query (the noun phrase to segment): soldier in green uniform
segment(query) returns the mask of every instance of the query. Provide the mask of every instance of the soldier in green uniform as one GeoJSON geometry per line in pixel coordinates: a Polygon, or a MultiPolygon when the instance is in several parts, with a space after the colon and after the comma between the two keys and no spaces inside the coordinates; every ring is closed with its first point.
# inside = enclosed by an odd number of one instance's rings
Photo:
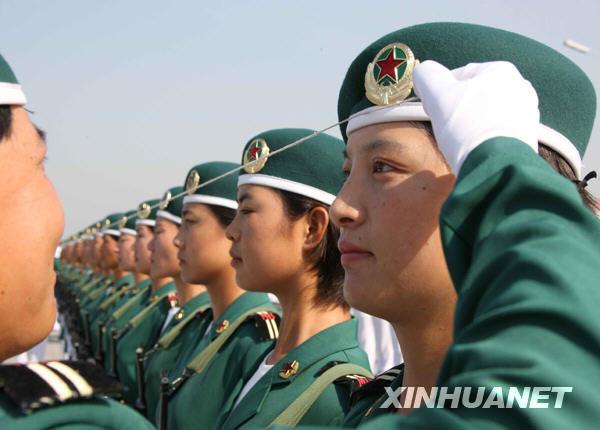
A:
{"type": "MultiPolygon", "coordinates": [[[[350,303],[393,322],[406,360],[404,374],[393,380],[393,389],[407,388],[395,403],[386,395],[350,424],[364,423],[360,428],[594,428],[599,420],[596,391],[600,381],[597,356],[600,349],[600,292],[596,286],[600,275],[600,226],[593,213],[583,204],[574,181],[581,179],[581,158],[588,144],[596,109],[595,92],[588,78],[574,63],[548,47],[517,34],[470,24],[438,23],[410,27],[385,36],[366,48],[351,65],[339,95],[339,119],[351,118],[342,131],[347,142],[347,181],[332,208],[332,217],[342,230],[342,237],[361,257],[346,260],[345,294],[350,303]],[[410,335],[407,300],[382,300],[399,295],[416,303],[434,303],[436,292],[445,298],[448,283],[431,284],[431,276],[445,276],[439,263],[446,263],[458,296],[449,347],[439,369],[418,373],[423,350],[416,347],[418,333],[410,335]],[[405,394],[409,388],[434,384],[452,393],[464,387],[483,392],[482,399],[497,398],[490,408],[482,401],[474,406],[437,397],[434,407],[422,406],[412,411],[405,394]],[[426,255],[427,241],[417,234],[427,227],[421,221],[439,217],[439,225],[429,222],[431,231],[439,228],[440,236],[431,246],[443,251],[444,258],[426,255]],[[528,393],[525,404],[505,408],[509,387],[541,389],[543,401],[528,393]],[[558,175],[542,147],[555,152],[568,172],[558,175]],[[414,298],[415,281],[429,281],[421,287],[429,288],[414,298]],[[447,167],[437,163],[437,154],[442,154],[447,167]],[[388,256],[394,256],[396,264],[388,267],[388,256]],[[407,100],[413,87],[417,99],[407,100]],[[428,257],[422,265],[414,266],[422,257],[428,257]]],[[[429,310],[424,317],[436,316],[429,310]]]]}
{"type": "Polygon", "coordinates": [[[87,303],[86,308],[90,313],[89,319],[92,351],[99,361],[103,361],[104,352],[102,346],[101,332],[104,325],[104,313],[106,309],[114,299],[122,294],[123,290],[133,283],[133,276],[128,272],[124,272],[120,270],[118,260],[118,241],[120,232],[116,224],[122,217],[123,213],[116,213],[110,215],[103,221],[101,254],[102,256],[102,266],[105,272],[110,278],[112,282],[108,285],[97,290],[89,296],[91,300],[87,303]]]}
{"type": "MultiPolygon", "coordinates": [[[[0,183],[0,198],[3,202],[0,234],[3,238],[0,250],[0,280],[2,299],[0,303],[0,360],[4,360],[34,346],[47,336],[53,326],[56,316],[56,304],[53,293],[56,275],[53,270],[53,256],[64,227],[63,211],[53,188],[45,174],[43,162],[47,147],[23,108],[26,97],[7,63],[0,56],[0,169],[3,173],[0,183]]],[[[153,428],[143,417],[115,401],[94,395],[103,391],[97,385],[99,379],[89,378],[83,367],[79,372],[65,363],[51,362],[44,365],[33,363],[23,366],[0,366],[0,429],[72,428],[105,429],[134,428],[138,429],[153,428]]]]}
{"type": "Polygon", "coordinates": [[[189,343],[188,332],[193,326],[192,322],[210,306],[210,298],[203,285],[187,283],[182,278],[177,256],[177,249],[174,244],[174,239],[178,232],[181,223],[182,197],[183,187],[179,186],[168,189],[163,197],[157,213],[154,237],[148,246],[152,254],[151,263],[151,273],[153,277],[173,277],[179,305],[170,310],[160,332],[160,337],[150,349],[145,351],[140,351],[143,355],[137,359],[141,364],[138,369],[143,370],[143,374],[138,374],[139,398],[139,406],[145,410],[148,417],[154,419],[156,407],[159,399],[159,386],[162,372],[168,371],[176,360],[183,346],[189,343]],[[146,383],[140,386],[140,379],[146,383]]]}
{"type": "Polygon", "coordinates": [[[133,250],[133,263],[136,276],[139,281],[133,289],[129,291],[118,308],[113,311],[106,321],[103,336],[103,347],[105,352],[104,363],[106,369],[116,376],[116,360],[112,360],[116,355],[116,343],[119,337],[126,332],[128,323],[149,304],[154,292],[159,290],[163,285],[168,283],[170,279],[151,280],[149,276],[150,272],[150,253],[147,246],[153,236],[154,221],[151,217],[152,211],[148,216],[146,208],[158,205],[159,199],[153,199],[142,202],[134,213],[122,218],[119,227],[122,236],[128,236],[127,241],[135,239],[125,258],[130,259],[133,250]],[[147,217],[138,219],[138,212],[147,217]]]}
{"type": "MultiPolygon", "coordinates": [[[[161,328],[170,309],[178,305],[173,278],[161,273],[154,277],[152,273],[152,263],[144,270],[149,270],[152,287],[147,300],[139,302],[139,306],[133,306],[125,313],[132,315],[124,327],[116,333],[116,373],[125,389],[123,399],[133,405],[138,397],[137,372],[136,367],[137,358],[136,351],[139,346],[144,350],[151,348],[158,338],[161,328]]],[[[136,258],[142,254],[146,254],[147,260],[151,262],[151,254],[148,246],[153,239],[159,200],[152,205],[145,202],[140,205],[136,221],[136,226],[138,234],[136,242],[136,258]]]]}
{"type": "Polygon", "coordinates": [[[343,270],[340,264],[337,243],[339,231],[329,220],[328,210],[344,180],[341,170],[343,145],[340,140],[324,134],[269,158],[269,154],[292,142],[311,135],[315,131],[304,129],[277,129],[264,132],[249,140],[243,151],[244,170],[238,177],[238,213],[226,232],[232,242],[231,255],[239,285],[249,291],[261,291],[276,294],[282,308],[282,319],[279,338],[269,354],[247,371],[243,383],[221,407],[222,411],[216,427],[226,429],[266,427],[272,424],[338,424],[349,407],[349,390],[345,380],[356,375],[371,376],[367,355],[359,347],[357,333],[358,321],[349,314],[349,307],[342,297],[343,270]]]}
{"type": "Polygon", "coordinates": [[[169,368],[170,380],[167,405],[165,395],[156,416],[156,424],[162,429],[167,422],[170,429],[197,427],[202,428],[212,428],[223,404],[232,400],[232,395],[238,390],[249,375],[246,369],[260,362],[278,334],[277,317],[268,296],[264,293],[246,292],[239,287],[235,280],[235,271],[230,264],[230,243],[225,234],[225,230],[235,215],[236,177],[231,174],[215,182],[202,185],[240,166],[234,163],[210,162],[198,165],[190,170],[185,179],[187,194],[183,201],[182,224],[175,240],[184,281],[205,284],[211,300],[211,307],[188,324],[184,336],[173,347],[181,343],[178,360],[169,368]]]}

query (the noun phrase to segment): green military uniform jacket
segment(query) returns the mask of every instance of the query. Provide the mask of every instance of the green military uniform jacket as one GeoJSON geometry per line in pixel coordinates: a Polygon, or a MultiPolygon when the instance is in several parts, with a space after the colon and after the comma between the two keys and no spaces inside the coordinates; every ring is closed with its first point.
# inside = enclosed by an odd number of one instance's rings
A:
{"type": "Polygon", "coordinates": [[[137,359],[136,350],[139,346],[144,350],[149,349],[158,339],[161,329],[172,303],[171,299],[174,297],[175,293],[174,283],[170,282],[154,292],[149,300],[151,303],[147,306],[152,307],[146,315],[133,326],[133,322],[138,316],[131,320],[126,327],[127,331],[118,339],[117,344],[116,365],[118,378],[124,386],[123,398],[126,402],[134,403],[138,395],[136,364],[137,359]]]}
{"type": "Polygon", "coordinates": [[[115,328],[117,335],[120,331],[122,335],[128,322],[148,305],[151,294],[151,280],[148,278],[138,284],[123,297],[117,309],[115,309],[105,324],[103,335],[103,349],[105,352],[105,369],[109,372],[112,368],[112,330],[115,328]]]}
{"type": "Polygon", "coordinates": [[[600,287],[600,221],[583,205],[574,185],[556,173],[546,162],[523,143],[515,139],[499,137],[485,142],[468,155],[462,167],[454,189],[442,208],[440,223],[445,255],[458,296],[454,326],[454,340],[441,367],[437,386],[456,387],[486,387],[485,397],[489,396],[492,387],[572,387],[572,392],[565,392],[561,408],[555,408],[556,394],[551,392],[545,408],[431,408],[421,407],[407,416],[387,415],[370,421],[360,429],[444,428],[448,430],[470,428],[597,428],[600,418],[598,405],[600,333],[600,287]]]}
{"type": "MultiPolygon", "coordinates": [[[[84,372],[78,371],[80,385],[73,385],[74,379],[52,368],[52,361],[45,365],[37,364],[57,380],[49,383],[22,365],[0,366],[0,378],[4,387],[0,392],[0,428],[4,430],[23,430],[60,429],[78,430],[91,429],[141,429],[154,429],[151,423],[138,413],[114,400],[102,396],[102,394],[111,394],[110,381],[98,381],[106,378],[101,375],[92,374],[93,381],[84,372]],[[40,405],[48,403],[52,403],[41,408],[40,405]],[[86,388],[94,391],[85,393],[86,388]]],[[[62,362],[72,368],[84,367],[87,365],[73,367],[72,362],[62,362]]]]}
{"type": "MultiPolygon", "coordinates": [[[[268,426],[302,393],[312,384],[323,371],[327,364],[333,361],[352,363],[369,370],[368,356],[358,345],[358,320],[354,318],[321,331],[297,347],[270,369],[250,390],[237,406],[232,410],[235,397],[230,398],[227,403],[222,405],[222,411],[216,427],[224,430],[237,429],[264,428],[268,426]],[[288,376],[284,372],[295,360],[298,364],[297,371],[288,376]]],[[[330,384],[308,410],[299,423],[306,425],[339,425],[349,408],[349,390],[345,384],[330,384]]]]}
{"type": "Polygon", "coordinates": [[[91,315],[90,320],[90,330],[91,338],[90,340],[93,354],[97,354],[99,333],[98,332],[98,325],[103,322],[106,308],[101,307],[103,303],[110,299],[113,294],[119,294],[121,289],[133,283],[133,275],[128,274],[112,285],[102,294],[95,301],[94,308],[90,310],[91,315]]]}
{"type": "Polygon", "coordinates": [[[193,298],[183,305],[179,311],[169,323],[155,345],[145,353],[144,371],[146,408],[148,417],[154,420],[155,412],[159,399],[161,371],[169,371],[179,356],[182,349],[190,347],[190,340],[195,338],[198,330],[198,321],[202,319],[204,311],[210,306],[210,297],[206,291],[193,298]],[[169,342],[168,346],[164,345],[167,338],[169,342]]]}
{"type": "MultiPolygon", "coordinates": [[[[171,430],[193,428],[212,428],[220,412],[226,404],[230,404],[267,353],[273,347],[278,331],[270,336],[268,329],[255,312],[240,325],[207,365],[202,372],[196,375],[182,378],[185,367],[178,364],[170,374],[173,390],[168,402],[168,428],[171,430]]],[[[247,292],[236,299],[212,325],[209,331],[201,340],[191,354],[187,354],[185,362],[188,364],[209,345],[228,330],[222,328],[230,324],[252,309],[257,308],[271,310],[271,317],[275,309],[266,294],[247,292]]],[[[212,312],[208,312],[202,327],[202,336],[208,327],[206,323],[212,321],[212,312]]],[[[159,411],[157,411],[155,421],[159,421],[159,411]]]]}

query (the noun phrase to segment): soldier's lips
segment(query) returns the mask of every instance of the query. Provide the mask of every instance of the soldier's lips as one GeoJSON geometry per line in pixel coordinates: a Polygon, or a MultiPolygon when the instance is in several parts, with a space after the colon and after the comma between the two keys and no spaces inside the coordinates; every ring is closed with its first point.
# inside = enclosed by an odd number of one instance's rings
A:
{"type": "Polygon", "coordinates": [[[356,262],[364,260],[368,258],[373,257],[373,253],[367,250],[361,248],[348,241],[344,240],[340,240],[338,243],[338,248],[341,253],[341,264],[345,266],[356,262]]]}
{"type": "Polygon", "coordinates": [[[230,252],[231,259],[230,264],[232,267],[236,267],[237,265],[241,264],[242,260],[242,259],[235,254],[230,251],[229,254],[230,252]]]}

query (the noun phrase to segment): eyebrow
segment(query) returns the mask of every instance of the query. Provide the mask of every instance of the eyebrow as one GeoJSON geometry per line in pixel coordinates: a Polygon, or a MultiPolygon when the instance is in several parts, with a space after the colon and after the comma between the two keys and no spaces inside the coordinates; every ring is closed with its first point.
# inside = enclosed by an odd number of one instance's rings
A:
{"type": "MultiPolygon", "coordinates": [[[[379,139],[374,141],[373,141],[366,145],[362,147],[359,151],[364,154],[365,153],[373,152],[379,150],[384,150],[392,147],[395,149],[402,149],[403,145],[397,141],[393,141],[384,139],[379,139]]],[[[348,152],[345,148],[343,152],[345,160],[349,158],[348,152]]]]}
{"type": "Polygon", "coordinates": [[[237,200],[239,205],[240,204],[246,199],[249,198],[251,198],[251,195],[247,192],[243,192],[240,197],[237,200]]]}

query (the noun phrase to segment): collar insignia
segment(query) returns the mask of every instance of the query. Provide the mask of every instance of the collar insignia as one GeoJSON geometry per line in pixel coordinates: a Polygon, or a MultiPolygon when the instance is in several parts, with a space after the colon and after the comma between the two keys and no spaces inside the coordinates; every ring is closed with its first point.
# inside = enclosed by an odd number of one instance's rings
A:
{"type": "Polygon", "coordinates": [[[227,320],[223,320],[223,321],[219,323],[216,329],[216,333],[221,333],[226,330],[229,326],[229,321],[227,320]]]}
{"type": "Polygon", "coordinates": [[[289,362],[284,365],[281,369],[279,373],[279,376],[284,379],[286,379],[298,372],[299,364],[299,362],[295,360],[290,363],[289,362]]]}

